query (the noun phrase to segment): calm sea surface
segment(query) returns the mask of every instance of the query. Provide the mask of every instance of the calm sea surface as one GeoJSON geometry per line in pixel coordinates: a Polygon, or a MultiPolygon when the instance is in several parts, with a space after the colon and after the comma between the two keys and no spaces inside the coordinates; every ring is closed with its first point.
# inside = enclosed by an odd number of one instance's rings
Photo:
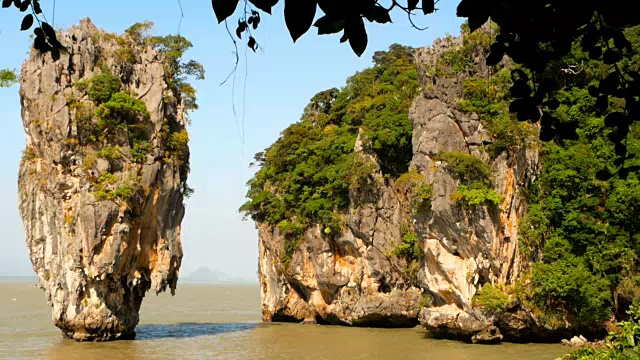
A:
{"type": "Polygon", "coordinates": [[[429,339],[423,329],[377,329],[274,323],[268,324],[260,322],[259,290],[257,286],[222,286],[180,285],[174,298],[168,294],[147,296],[142,306],[136,340],[101,343],[80,343],[62,338],[61,333],[51,322],[43,291],[28,282],[2,281],[0,285],[0,359],[58,359],[62,360],[119,359],[258,359],[270,360],[281,359],[422,359],[469,360],[473,359],[516,360],[553,359],[568,351],[562,345],[527,345],[505,344],[495,346],[466,344],[458,342],[429,339]]]}

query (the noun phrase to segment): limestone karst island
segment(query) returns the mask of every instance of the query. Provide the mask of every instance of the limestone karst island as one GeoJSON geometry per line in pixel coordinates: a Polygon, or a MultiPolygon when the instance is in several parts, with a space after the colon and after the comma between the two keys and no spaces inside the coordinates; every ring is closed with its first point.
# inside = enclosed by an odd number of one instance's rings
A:
{"type": "Polygon", "coordinates": [[[6,130],[2,133],[3,200],[0,211],[5,237],[0,250],[0,359],[356,359],[486,359],[640,360],[640,17],[627,1],[577,7],[562,1],[402,0],[347,3],[330,0],[218,0],[149,4],[121,1],[88,3],[80,1],[4,0],[1,8],[3,55],[0,65],[0,102],[6,130]]]}

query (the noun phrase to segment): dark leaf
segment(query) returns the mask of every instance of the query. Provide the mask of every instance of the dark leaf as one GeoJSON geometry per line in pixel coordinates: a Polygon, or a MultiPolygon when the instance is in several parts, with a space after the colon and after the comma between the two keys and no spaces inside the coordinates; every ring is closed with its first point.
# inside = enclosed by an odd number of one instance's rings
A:
{"type": "Polygon", "coordinates": [[[422,0],[422,9],[424,14],[426,15],[435,12],[435,1],[433,0],[422,0]]]}
{"type": "Polygon", "coordinates": [[[617,51],[609,49],[610,50],[605,51],[603,55],[603,62],[606,64],[614,64],[620,60],[620,55],[617,51]]]}
{"type": "MultiPolygon", "coordinates": [[[[613,161],[613,165],[616,166],[620,166],[624,165],[625,159],[624,157],[618,157],[613,161]]],[[[618,145],[617,143],[616,145],[618,145]]]]}
{"type": "Polygon", "coordinates": [[[577,140],[580,138],[579,137],[576,131],[576,127],[574,125],[566,123],[560,123],[557,128],[556,130],[558,137],[564,140],[577,140]]]}
{"type": "Polygon", "coordinates": [[[515,69],[511,71],[511,77],[513,82],[520,80],[525,81],[525,82],[529,80],[528,77],[524,71],[520,69],[515,69]]]}
{"type": "Polygon", "coordinates": [[[312,25],[316,10],[317,3],[316,0],[285,0],[285,7],[284,11],[285,21],[290,34],[294,42],[307,32],[312,25]]]}
{"type": "Polygon", "coordinates": [[[614,143],[619,143],[626,137],[626,133],[628,133],[628,129],[625,134],[625,132],[623,127],[616,127],[615,129],[610,132],[607,136],[610,141],[614,143]]]}
{"type": "Polygon", "coordinates": [[[42,10],[40,6],[39,0],[34,0],[33,3],[33,9],[36,15],[37,14],[41,14],[42,12],[42,10]]]}
{"type": "Polygon", "coordinates": [[[407,7],[409,11],[412,11],[416,9],[419,2],[419,0],[408,0],[408,4],[407,7]]]}
{"type": "Polygon", "coordinates": [[[345,29],[343,33],[343,35],[340,40],[340,43],[343,43],[347,41],[348,39],[349,41],[349,35],[346,29],[345,29]]]}
{"type": "Polygon", "coordinates": [[[249,0],[250,4],[251,3],[259,9],[269,14],[271,14],[271,9],[277,4],[279,0],[249,0]]]}
{"type": "Polygon", "coordinates": [[[483,15],[477,14],[479,15],[475,15],[468,18],[468,21],[470,32],[473,32],[479,28],[485,23],[489,20],[489,15],[483,15]]]}
{"type": "Polygon", "coordinates": [[[558,119],[548,114],[544,114],[541,120],[541,126],[542,128],[555,126],[559,122],[558,119]]]}
{"type": "Polygon", "coordinates": [[[486,64],[489,66],[494,66],[498,64],[502,59],[504,55],[505,49],[503,44],[496,42],[490,46],[490,50],[489,54],[486,59],[486,64]]]}
{"type": "Polygon", "coordinates": [[[640,73],[636,71],[630,70],[632,71],[627,71],[627,74],[633,78],[635,80],[640,80],[640,73]]]}
{"type": "Polygon", "coordinates": [[[239,2],[239,0],[212,0],[212,7],[217,19],[219,23],[223,22],[225,20],[234,13],[239,2]]]}
{"type": "Polygon", "coordinates": [[[257,14],[252,15],[253,21],[253,22],[252,26],[255,31],[259,25],[261,20],[260,15],[256,13],[257,14]]]}
{"type": "Polygon", "coordinates": [[[595,175],[596,179],[600,180],[601,181],[606,181],[610,180],[613,176],[607,169],[602,169],[604,170],[599,170],[595,175]]]}
{"type": "Polygon", "coordinates": [[[346,29],[349,35],[349,42],[352,48],[356,55],[361,56],[364,52],[367,46],[368,42],[368,37],[362,17],[358,16],[355,16],[347,20],[346,29]]]}
{"type": "Polygon", "coordinates": [[[50,50],[50,46],[49,45],[46,41],[44,37],[36,37],[34,40],[34,48],[42,53],[44,53],[50,50]]]}
{"type": "Polygon", "coordinates": [[[248,41],[247,46],[250,48],[255,52],[257,48],[257,44],[256,40],[252,37],[250,37],[248,41]]]}
{"type": "Polygon", "coordinates": [[[631,50],[632,48],[631,44],[622,31],[619,31],[614,34],[613,40],[614,38],[614,44],[617,49],[621,51],[626,50],[631,50]]]}
{"type": "Polygon", "coordinates": [[[549,109],[551,110],[555,110],[559,107],[560,103],[557,99],[551,99],[549,100],[544,102],[543,105],[549,109]]]}
{"type": "Polygon", "coordinates": [[[615,71],[611,73],[607,76],[607,77],[600,81],[599,87],[599,91],[602,93],[607,94],[612,94],[618,87],[620,83],[620,79],[619,74],[615,71]]]}
{"type": "MultiPolygon", "coordinates": [[[[252,24],[254,19],[253,16],[250,16],[247,21],[247,24],[252,24]]],[[[239,21],[240,23],[240,20],[239,21]]]]}
{"type": "Polygon", "coordinates": [[[29,7],[31,4],[31,0],[24,0],[20,5],[19,11],[24,12],[29,9],[29,7]]]}
{"type": "Polygon", "coordinates": [[[584,52],[588,52],[592,50],[594,48],[598,41],[597,30],[593,25],[583,36],[581,41],[581,45],[582,49],[584,52]]]}
{"type": "Polygon", "coordinates": [[[54,49],[51,49],[51,56],[54,62],[59,60],[61,55],[60,52],[60,50],[56,48],[52,48],[54,49]]]}
{"type": "Polygon", "coordinates": [[[598,88],[592,85],[588,87],[588,91],[590,96],[594,97],[598,97],[600,94],[600,92],[598,88]]]}
{"type": "Polygon", "coordinates": [[[68,53],[68,52],[67,48],[62,45],[57,39],[50,39],[50,41],[49,41],[51,45],[54,49],[58,49],[61,53],[68,53]]]}
{"type": "Polygon", "coordinates": [[[558,84],[556,80],[554,79],[545,79],[538,83],[538,89],[537,91],[541,93],[546,95],[546,94],[555,90],[558,88],[558,84]]]}
{"type": "Polygon", "coordinates": [[[7,8],[11,6],[12,2],[12,0],[2,0],[2,8],[7,8]]]}
{"type": "Polygon", "coordinates": [[[21,31],[24,31],[29,29],[32,27],[34,20],[34,18],[32,14],[27,14],[23,19],[21,25],[21,31]]]}
{"type": "Polygon", "coordinates": [[[515,99],[510,102],[509,107],[509,112],[513,113],[517,113],[525,111],[524,110],[527,105],[523,99],[515,99]]]}
{"type": "Polygon", "coordinates": [[[605,121],[604,122],[606,127],[614,127],[624,123],[626,120],[626,115],[620,112],[612,112],[605,117],[605,121]]]}
{"type": "Polygon", "coordinates": [[[542,141],[546,142],[551,141],[555,138],[556,133],[554,128],[548,127],[542,127],[540,131],[539,139],[542,141]]]}
{"type": "Polygon", "coordinates": [[[602,49],[599,47],[595,47],[590,51],[589,52],[589,58],[593,60],[599,60],[602,55],[602,49]]]}
{"type": "Polygon", "coordinates": [[[526,98],[521,100],[523,100],[523,104],[517,113],[517,121],[525,121],[529,120],[536,123],[540,118],[540,113],[538,109],[532,102],[530,98],[526,98]]]}
{"type": "Polygon", "coordinates": [[[56,39],[56,35],[55,30],[48,24],[49,23],[43,22],[41,23],[41,27],[44,32],[44,33],[48,39],[56,39]]]}
{"type": "Polygon", "coordinates": [[[520,80],[514,82],[511,88],[510,87],[511,96],[517,98],[522,98],[527,97],[531,94],[531,89],[529,85],[526,81],[520,80]]]}
{"type": "Polygon", "coordinates": [[[627,146],[621,143],[617,143],[616,145],[615,143],[615,150],[614,148],[616,155],[617,155],[624,158],[627,152],[627,146]]]}
{"type": "Polygon", "coordinates": [[[242,39],[242,34],[247,28],[247,23],[239,20],[238,22],[238,26],[236,30],[236,34],[238,38],[242,39]]]}
{"type": "Polygon", "coordinates": [[[604,95],[602,95],[598,97],[595,104],[599,111],[603,113],[604,112],[607,110],[608,106],[608,96],[604,95]]]}
{"type": "Polygon", "coordinates": [[[624,168],[619,169],[617,174],[620,179],[625,180],[627,179],[630,172],[629,169],[622,167],[624,168]]]}
{"type": "Polygon", "coordinates": [[[13,3],[15,7],[19,9],[21,5],[21,0],[14,0],[13,3]]]}
{"type": "Polygon", "coordinates": [[[313,26],[318,27],[318,34],[320,35],[337,33],[343,30],[345,25],[345,20],[338,20],[325,15],[316,21],[313,26]]]}
{"type": "Polygon", "coordinates": [[[377,4],[364,8],[363,15],[371,22],[377,22],[383,24],[387,23],[392,22],[388,11],[383,7],[377,4]]]}

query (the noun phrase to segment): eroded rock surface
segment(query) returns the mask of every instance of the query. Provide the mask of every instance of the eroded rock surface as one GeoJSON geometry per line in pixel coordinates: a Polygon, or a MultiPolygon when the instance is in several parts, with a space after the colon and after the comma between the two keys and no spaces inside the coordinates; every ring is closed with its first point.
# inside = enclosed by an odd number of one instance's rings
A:
{"type": "Polygon", "coordinates": [[[186,128],[180,102],[167,84],[161,54],[148,47],[139,44],[127,49],[112,36],[107,36],[87,19],[58,37],[70,51],[54,63],[49,56],[33,52],[22,68],[20,89],[23,122],[26,135],[26,149],[20,165],[19,180],[19,209],[23,222],[30,258],[52,310],[52,320],[65,336],[78,340],[108,340],[134,337],[138,320],[138,310],[147,291],[162,292],[168,288],[174,293],[182,257],[179,227],[184,214],[182,184],[187,180],[188,156],[182,163],[166,158],[166,133],[180,131],[186,128]],[[122,80],[123,88],[146,105],[150,115],[136,124],[142,127],[150,148],[142,159],[134,160],[131,136],[120,130],[108,135],[87,133],[87,121],[94,129],[96,104],[88,99],[85,88],[75,85],[107,69],[122,80]],[[103,195],[96,194],[102,174],[110,174],[109,181],[102,181],[103,195]],[[108,147],[118,149],[118,154],[108,156],[100,152],[108,147]],[[118,54],[130,56],[124,62],[118,54]]]}

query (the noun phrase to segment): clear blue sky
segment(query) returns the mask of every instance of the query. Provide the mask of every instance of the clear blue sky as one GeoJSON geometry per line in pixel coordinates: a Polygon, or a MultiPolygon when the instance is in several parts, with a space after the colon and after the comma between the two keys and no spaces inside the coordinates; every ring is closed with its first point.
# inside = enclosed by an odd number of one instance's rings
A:
{"type": "MultiPolygon", "coordinates": [[[[219,86],[233,67],[232,44],[223,25],[217,25],[209,0],[182,0],[184,15],[180,33],[193,42],[194,47],[185,55],[202,63],[207,71],[206,80],[196,82],[200,109],[192,114],[191,139],[191,173],[189,182],[196,192],[188,201],[183,227],[184,258],[181,274],[185,275],[203,265],[232,275],[255,278],[258,258],[256,229],[252,221],[243,221],[237,209],[244,202],[245,184],[254,171],[247,166],[255,153],[267,147],[278,138],[280,131],[299,119],[303,108],[314,94],[327,88],[343,86],[347,77],[369,66],[374,51],[387,49],[393,42],[418,47],[427,46],[446,33],[458,34],[462,19],[455,17],[456,0],[442,0],[435,15],[416,17],[417,25],[430,27],[422,33],[410,27],[404,13],[394,13],[394,25],[367,25],[370,40],[366,52],[358,59],[347,44],[339,44],[339,35],[317,37],[313,28],[294,45],[288,34],[282,16],[282,4],[275,8],[273,16],[264,15],[256,37],[264,51],[254,54],[250,50],[244,63],[244,48],[240,52],[242,61],[236,78],[235,99],[237,118],[233,114],[232,85],[219,86]],[[244,145],[240,140],[239,126],[244,130],[244,145]],[[248,75],[244,92],[245,64],[248,75]]],[[[0,118],[3,124],[0,140],[0,225],[3,238],[0,242],[0,275],[33,275],[25,244],[22,224],[17,211],[17,169],[25,141],[20,115],[18,86],[0,90],[0,118]]],[[[135,22],[149,20],[155,23],[155,34],[177,33],[180,17],[178,0],[119,0],[105,1],[57,0],[55,28],[68,28],[87,16],[100,28],[119,33],[135,22]]],[[[22,16],[17,10],[0,9],[0,68],[20,68],[31,44],[27,33],[18,31],[22,16]]],[[[51,21],[53,17],[52,0],[42,0],[45,15],[51,21]]]]}

